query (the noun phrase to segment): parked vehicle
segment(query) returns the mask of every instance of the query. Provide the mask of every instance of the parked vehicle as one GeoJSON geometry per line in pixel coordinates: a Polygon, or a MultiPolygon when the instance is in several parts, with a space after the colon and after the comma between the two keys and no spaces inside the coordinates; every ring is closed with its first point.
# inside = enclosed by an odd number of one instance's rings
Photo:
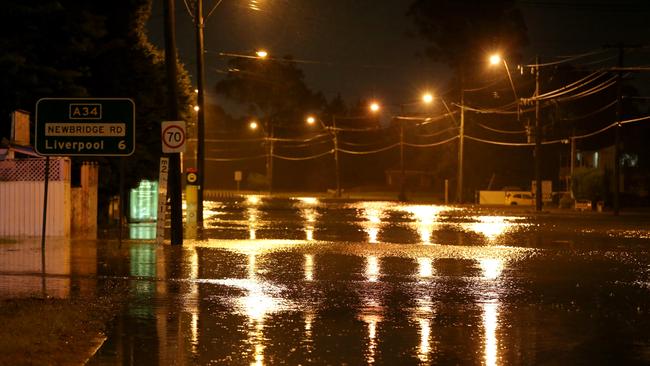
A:
{"type": "Polygon", "coordinates": [[[510,193],[506,194],[506,204],[509,205],[534,205],[534,198],[532,194],[528,193],[510,193]]]}

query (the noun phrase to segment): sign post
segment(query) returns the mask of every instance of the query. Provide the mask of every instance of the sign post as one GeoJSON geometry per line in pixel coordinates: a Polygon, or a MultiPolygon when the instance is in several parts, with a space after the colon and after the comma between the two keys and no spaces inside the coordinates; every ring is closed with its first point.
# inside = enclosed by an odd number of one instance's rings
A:
{"type": "Polygon", "coordinates": [[[169,158],[165,157],[160,157],[160,164],[158,188],[158,204],[157,217],[156,240],[158,244],[162,244],[164,241],[164,232],[167,212],[166,207],[168,184],[169,158]]]}

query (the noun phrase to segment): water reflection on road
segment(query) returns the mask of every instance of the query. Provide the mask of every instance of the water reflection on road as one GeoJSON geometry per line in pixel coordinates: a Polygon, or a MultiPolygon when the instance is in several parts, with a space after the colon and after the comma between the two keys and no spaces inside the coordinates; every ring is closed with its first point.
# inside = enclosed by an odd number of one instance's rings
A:
{"type": "MultiPolygon", "coordinates": [[[[254,196],[242,201],[206,204],[207,240],[186,242],[183,247],[160,246],[141,238],[151,235],[147,228],[132,229],[133,240],[120,247],[114,242],[99,242],[95,249],[96,275],[124,278],[132,293],[126,311],[116,320],[109,337],[90,364],[102,365],[193,364],[449,364],[574,363],[578,361],[601,363],[650,363],[649,310],[650,276],[647,231],[639,222],[615,223],[585,233],[585,222],[561,223],[557,219],[532,217],[524,211],[505,213],[432,205],[404,205],[391,202],[320,202],[307,196],[283,201],[254,196]]],[[[87,261],[85,254],[68,256],[73,268],[76,261],[87,261]]],[[[21,268],[14,268],[7,277],[20,277],[21,268]]]]}

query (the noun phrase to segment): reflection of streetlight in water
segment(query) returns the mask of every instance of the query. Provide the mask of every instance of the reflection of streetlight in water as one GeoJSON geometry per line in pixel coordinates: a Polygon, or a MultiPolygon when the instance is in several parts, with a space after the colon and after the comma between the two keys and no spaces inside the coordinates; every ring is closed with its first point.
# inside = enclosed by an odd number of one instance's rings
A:
{"type": "Polygon", "coordinates": [[[367,258],[366,271],[366,278],[367,278],[369,282],[376,282],[379,274],[380,272],[380,267],[378,262],[378,258],[375,256],[368,256],[367,258]]]}
{"type": "Polygon", "coordinates": [[[258,218],[259,210],[256,206],[260,203],[261,200],[259,196],[253,195],[249,195],[247,198],[247,203],[253,207],[248,207],[247,210],[249,226],[249,240],[256,240],[256,231],[258,224],[258,218]]]}
{"type": "Polygon", "coordinates": [[[424,244],[431,244],[431,237],[433,230],[438,224],[437,219],[441,211],[450,209],[450,207],[429,205],[406,205],[401,207],[402,211],[410,213],[414,217],[416,229],[420,236],[421,242],[424,244]]]}
{"type": "Polygon", "coordinates": [[[483,316],[484,338],[484,349],[485,365],[488,366],[496,366],[498,363],[498,346],[497,331],[496,333],[498,322],[498,303],[492,301],[492,303],[483,303],[483,316]]]}
{"type": "Polygon", "coordinates": [[[313,281],[313,255],[309,254],[305,254],[305,266],[304,270],[305,274],[305,280],[308,281],[313,281]]]}
{"type": "Polygon", "coordinates": [[[363,229],[368,235],[368,243],[378,243],[378,234],[380,230],[381,220],[385,213],[385,202],[364,202],[362,209],[362,215],[368,221],[363,223],[363,229]]]}
{"type": "Polygon", "coordinates": [[[490,280],[498,278],[501,274],[503,269],[503,260],[498,258],[483,258],[479,260],[479,264],[482,271],[483,277],[490,280]]]}
{"type": "Polygon", "coordinates": [[[433,267],[431,258],[427,258],[421,257],[423,258],[417,258],[419,270],[419,277],[422,278],[429,278],[433,276],[433,267]]]}
{"type": "Polygon", "coordinates": [[[483,235],[489,240],[495,240],[499,236],[511,230],[518,224],[516,224],[510,221],[515,217],[496,216],[479,216],[475,218],[479,221],[477,222],[468,224],[468,228],[473,231],[483,235]]]}

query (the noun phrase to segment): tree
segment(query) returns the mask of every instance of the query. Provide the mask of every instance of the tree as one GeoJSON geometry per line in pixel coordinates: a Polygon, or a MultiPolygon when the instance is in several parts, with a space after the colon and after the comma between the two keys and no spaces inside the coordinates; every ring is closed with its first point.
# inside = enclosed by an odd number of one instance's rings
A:
{"type": "Polygon", "coordinates": [[[516,55],[527,43],[526,26],[521,13],[515,5],[515,0],[466,0],[462,1],[454,0],[431,1],[427,0],[415,0],[411,5],[407,14],[413,19],[418,35],[429,42],[425,54],[433,60],[443,62],[454,68],[458,69],[462,64],[469,65],[478,59],[484,60],[486,53],[498,50],[505,52],[510,56],[516,55]]]}
{"type": "Polygon", "coordinates": [[[231,59],[229,63],[229,72],[226,78],[218,82],[215,87],[217,92],[247,108],[248,112],[263,119],[265,123],[287,127],[293,125],[303,123],[306,114],[321,110],[325,102],[323,96],[319,93],[312,92],[305,84],[303,72],[297,67],[289,56],[282,59],[253,59],[240,57],[231,59]]]}
{"type": "Polygon", "coordinates": [[[577,199],[585,199],[589,200],[593,203],[599,200],[604,200],[606,193],[606,188],[605,171],[597,168],[576,168],[572,177],[572,187],[574,195],[577,199]]]}
{"type": "MultiPolygon", "coordinates": [[[[136,107],[136,149],[134,155],[126,160],[126,186],[135,187],[141,179],[156,179],[158,159],[161,154],[160,135],[160,122],[166,119],[166,90],[164,60],[162,52],[149,43],[144,29],[150,13],[152,0],[122,0],[111,2],[90,2],[79,0],[39,1],[10,0],[5,2],[0,17],[0,28],[4,36],[0,40],[0,47],[4,51],[0,57],[0,111],[4,117],[11,111],[18,108],[33,112],[37,100],[44,97],[128,97],[134,100],[136,107]]],[[[101,162],[100,199],[107,199],[118,192],[118,158],[97,158],[101,162]]],[[[182,119],[191,120],[191,109],[193,95],[188,73],[179,65],[179,103],[183,108],[182,119]]]]}

